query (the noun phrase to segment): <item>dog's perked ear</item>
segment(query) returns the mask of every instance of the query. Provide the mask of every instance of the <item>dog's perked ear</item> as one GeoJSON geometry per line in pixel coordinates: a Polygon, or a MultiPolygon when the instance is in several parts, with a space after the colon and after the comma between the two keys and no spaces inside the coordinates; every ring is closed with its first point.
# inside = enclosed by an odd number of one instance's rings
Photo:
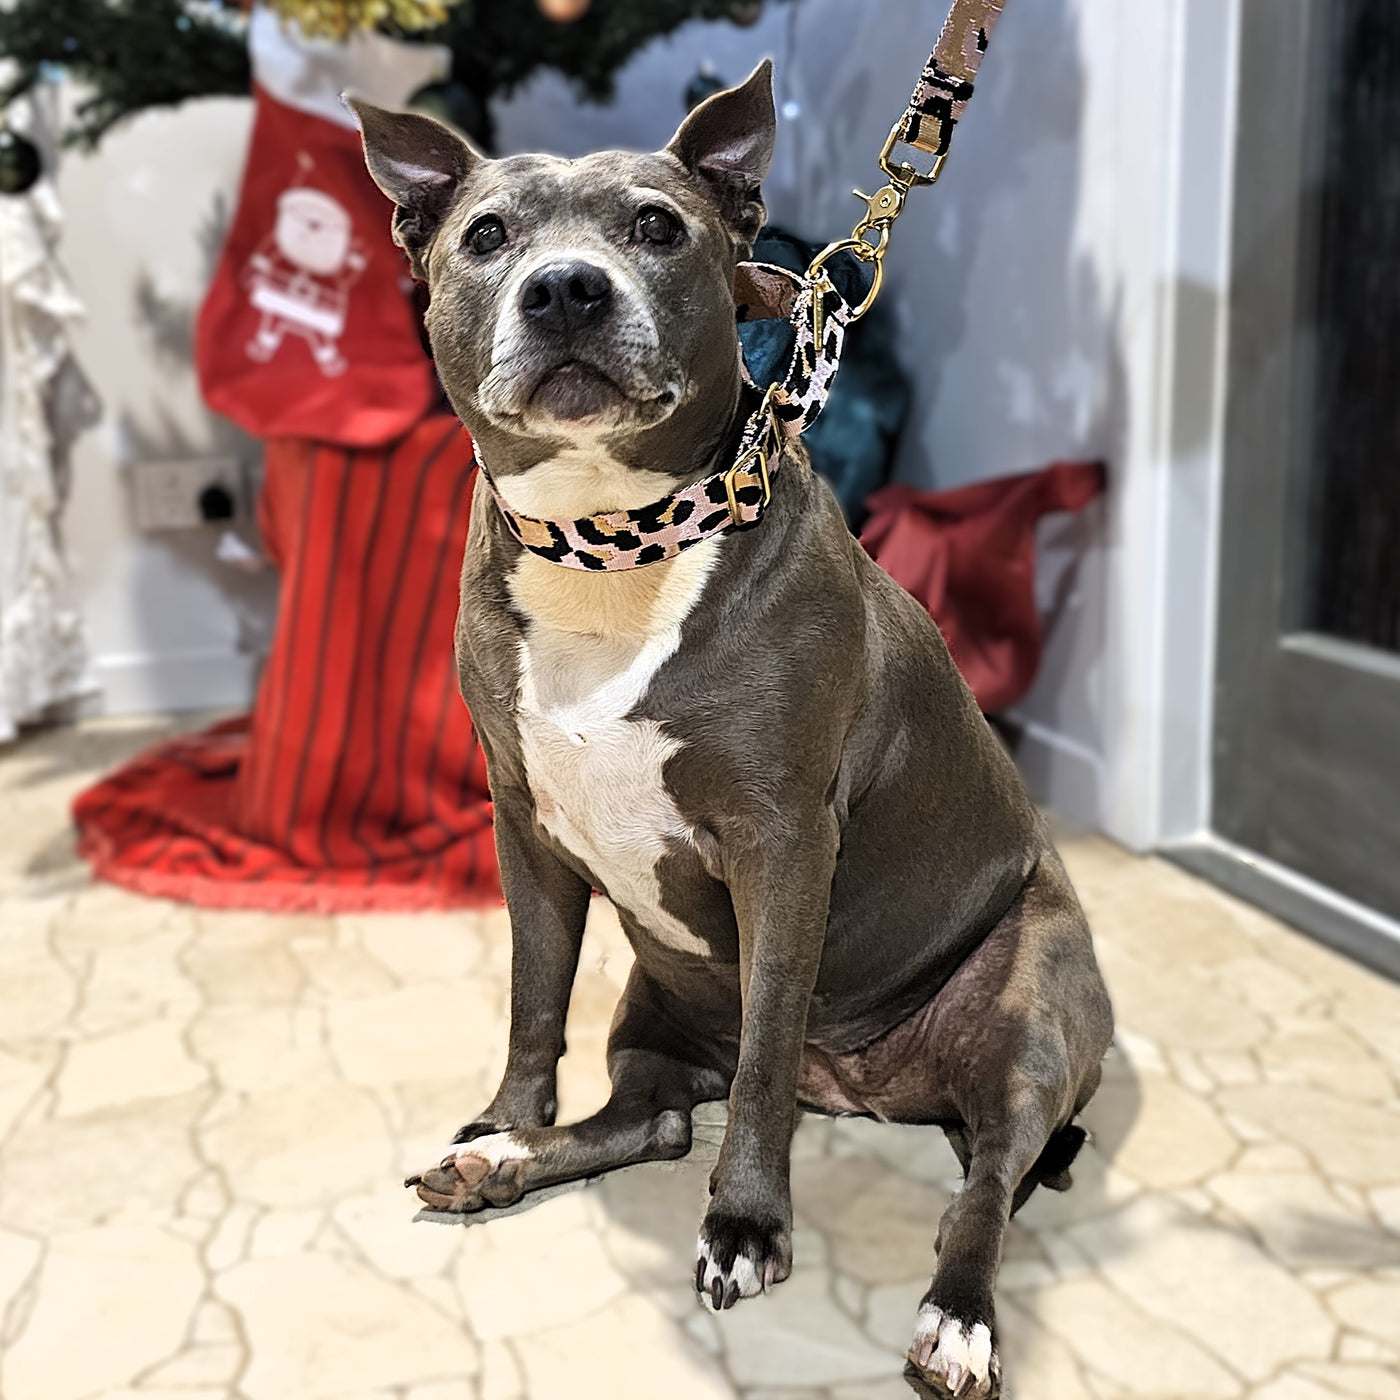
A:
{"type": "Polygon", "coordinates": [[[462,137],[437,120],[418,114],[386,110],[347,94],[341,98],[355,115],[361,132],[367,166],[378,187],[396,204],[393,229],[395,240],[409,255],[415,276],[423,277],[422,257],[449,211],[465,178],[485,158],[462,137]]]}
{"type": "Polygon", "coordinates": [[[690,113],[666,149],[678,158],[716,206],[735,236],[738,256],[746,258],[766,216],[760,186],[767,173],[774,150],[777,123],[772,94],[772,61],[764,58],[742,85],[713,94],[690,113]]]}

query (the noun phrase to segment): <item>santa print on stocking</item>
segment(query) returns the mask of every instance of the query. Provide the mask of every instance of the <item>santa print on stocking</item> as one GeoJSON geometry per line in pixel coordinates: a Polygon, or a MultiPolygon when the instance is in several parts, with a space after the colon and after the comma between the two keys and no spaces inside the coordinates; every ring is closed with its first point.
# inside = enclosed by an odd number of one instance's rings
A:
{"type": "MultiPolygon", "coordinates": [[[[356,238],[350,213],[329,194],[310,185],[294,185],[277,197],[274,227],[254,253],[244,273],[251,304],[262,314],[257,331],[246,347],[248,356],[262,363],[277,356],[288,333],[303,338],[322,375],[340,375],[349,366],[339,347],[345,328],[350,289],[366,267],[367,256],[361,242],[356,238]]],[[[314,160],[307,152],[298,153],[306,172],[314,171],[314,160]]]]}
{"type": "Polygon", "coordinates": [[[376,447],[401,437],[434,404],[438,393],[432,366],[423,349],[406,261],[390,237],[392,207],[366,174],[356,128],[280,102],[261,86],[255,89],[256,115],[238,207],[198,322],[195,360],[208,404],[259,438],[296,437],[355,447],[376,447]]]}

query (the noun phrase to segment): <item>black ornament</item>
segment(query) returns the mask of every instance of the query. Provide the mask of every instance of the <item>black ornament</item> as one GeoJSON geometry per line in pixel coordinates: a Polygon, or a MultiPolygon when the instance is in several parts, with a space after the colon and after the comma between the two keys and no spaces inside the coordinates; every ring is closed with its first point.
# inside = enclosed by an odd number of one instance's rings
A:
{"type": "Polygon", "coordinates": [[[712,66],[706,61],[697,71],[688,83],[684,91],[683,98],[686,110],[690,111],[716,92],[723,90],[726,84],[716,73],[712,66]]]}
{"type": "Polygon", "coordinates": [[[26,137],[6,127],[0,126],[0,194],[15,195],[25,193],[36,184],[42,173],[42,160],[38,147],[26,137]]]}
{"type": "Polygon", "coordinates": [[[444,81],[435,82],[417,90],[409,101],[412,107],[442,120],[464,132],[486,151],[494,144],[490,114],[478,94],[460,80],[450,78],[444,81]]]}

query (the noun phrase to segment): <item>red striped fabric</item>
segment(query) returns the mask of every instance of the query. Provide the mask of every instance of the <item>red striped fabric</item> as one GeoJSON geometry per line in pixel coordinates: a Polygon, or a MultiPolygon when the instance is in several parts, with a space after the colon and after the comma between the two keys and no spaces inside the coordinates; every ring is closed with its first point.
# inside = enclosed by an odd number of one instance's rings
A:
{"type": "Polygon", "coordinates": [[[484,760],[457,688],[452,646],[459,569],[466,533],[472,475],[470,439],[454,416],[435,413],[387,449],[348,450],[287,439],[268,443],[261,521],[268,548],[283,572],[278,625],[251,715],[157,746],[79,796],[74,805],[82,852],[98,875],[137,890],[205,905],[334,911],[445,907],[496,899],[499,891],[484,760]]]}

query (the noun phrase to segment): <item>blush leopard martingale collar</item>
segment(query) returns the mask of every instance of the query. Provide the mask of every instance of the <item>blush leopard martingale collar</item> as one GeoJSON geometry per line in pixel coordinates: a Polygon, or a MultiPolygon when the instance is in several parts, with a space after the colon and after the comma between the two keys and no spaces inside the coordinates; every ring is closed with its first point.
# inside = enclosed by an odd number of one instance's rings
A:
{"type": "Polygon", "coordinates": [[[476,461],[511,534],[526,550],[565,567],[596,572],[627,570],[670,559],[701,541],[757,525],[769,503],[785,440],[800,437],[820,413],[838,365],[851,306],[829,280],[815,285],[784,269],[761,264],[744,264],[740,280],[740,320],[790,315],[798,334],[786,378],[771,385],[745,424],[733,465],[643,507],[572,518],[536,518],[517,512],[505,502],[477,448],[476,461]]]}
{"type": "Polygon", "coordinates": [[[855,192],[868,206],[849,238],[827,245],[802,275],[769,264],[741,263],[736,272],[735,298],[739,321],[789,317],[796,340],[785,378],[771,383],[745,425],[733,465],[643,507],[572,518],[535,518],[516,512],[504,501],[477,448],[476,461],[511,534],[527,551],[565,567],[592,572],[624,571],[668,560],[706,539],[751,528],[763,519],[786,441],[800,437],[821,412],[837,370],[847,328],[867,312],[880,292],[891,229],[912,189],[937,182],[947,158],[953,133],[973,93],[974,81],[1005,0],[952,0],[952,9],[907,108],[893,126],[878,159],[887,182],[872,195],[855,192]],[[836,286],[825,264],[843,252],[869,267],[871,279],[863,300],[853,305],[836,286]],[[934,158],[928,170],[894,156],[900,144],[934,158]]]}

